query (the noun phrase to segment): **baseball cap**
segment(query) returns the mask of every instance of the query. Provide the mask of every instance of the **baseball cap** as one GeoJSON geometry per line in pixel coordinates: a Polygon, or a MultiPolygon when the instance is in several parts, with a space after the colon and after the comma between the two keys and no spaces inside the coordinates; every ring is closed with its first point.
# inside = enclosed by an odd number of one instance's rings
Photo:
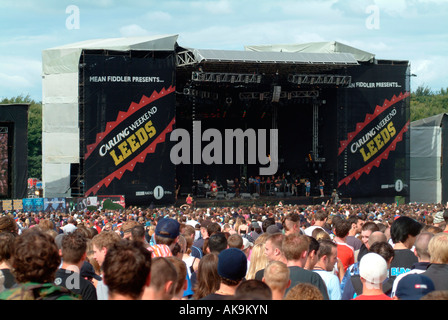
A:
{"type": "Polygon", "coordinates": [[[440,223],[444,222],[443,213],[444,212],[441,211],[437,212],[434,216],[433,224],[434,223],[440,223]]]}
{"type": "Polygon", "coordinates": [[[378,284],[382,283],[387,278],[388,270],[386,261],[383,257],[376,253],[368,253],[362,257],[360,261],[359,268],[360,276],[370,283],[374,284],[378,284]]]}
{"type": "Polygon", "coordinates": [[[179,233],[180,225],[176,220],[169,218],[163,218],[157,223],[155,233],[156,235],[161,237],[174,239],[179,236],[179,233]]]}
{"type": "Polygon", "coordinates": [[[239,249],[235,248],[229,248],[220,252],[218,256],[218,274],[222,277],[231,280],[238,281],[242,280],[245,276],[247,271],[247,258],[243,251],[239,249]]]}
{"type": "Polygon", "coordinates": [[[398,282],[395,295],[401,300],[418,300],[425,295],[435,290],[434,282],[428,277],[424,275],[420,274],[409,274],[405,276],[398,282]]]}

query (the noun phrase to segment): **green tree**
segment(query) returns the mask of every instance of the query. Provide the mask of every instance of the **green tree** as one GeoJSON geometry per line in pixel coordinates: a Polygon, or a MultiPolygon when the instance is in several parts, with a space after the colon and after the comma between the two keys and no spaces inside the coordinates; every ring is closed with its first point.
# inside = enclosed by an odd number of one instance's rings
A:
{"type": "Polygon", "coordinates": [[[442,113],[448,112],[448,89],[441,89],[440,92],[436,92],[431,91],[428,87],[419,86],[411,95],[410,106],[410,113],[411,121],[415,121],[442,113]]]}
{"type": "Polygon", "coordinates": [[[31,99],[29,95],[21,95],[11,98],[5,98],[0,101],[1,104],[29,104],[28,117],[28,177],[41,179],[42,175],[42,104],[31,99]]]}

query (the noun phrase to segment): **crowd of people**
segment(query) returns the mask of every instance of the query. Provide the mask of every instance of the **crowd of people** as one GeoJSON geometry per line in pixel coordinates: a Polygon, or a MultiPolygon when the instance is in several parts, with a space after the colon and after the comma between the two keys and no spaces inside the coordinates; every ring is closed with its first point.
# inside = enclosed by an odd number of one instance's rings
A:
{"type": "Polygon", "coordinates": [[[276,205],[197,208],[191,205],[154,208],[128,207],[124,210],[104,210],[63,213],[59,212],[3,212],[0,217],[0,300],[283,300],[448,300],[448,209],[440,204],[353,204],[287,205],[280,202],[276,205]]]}

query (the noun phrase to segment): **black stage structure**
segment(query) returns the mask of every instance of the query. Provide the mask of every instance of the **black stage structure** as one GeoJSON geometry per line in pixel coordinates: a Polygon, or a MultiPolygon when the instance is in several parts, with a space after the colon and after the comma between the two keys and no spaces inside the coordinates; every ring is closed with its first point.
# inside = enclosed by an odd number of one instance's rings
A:
{"type": "Polygon", "coordinates": [[[396,196],[409,197],[409,113],[410,69],[408,61],[376,60],[360,61],[350,53],[270,52],[192,49],[176,46],[175,51],[138,51],[116,52],[108,50],[83,50],[80,61],[79,74],[80,163],[72,167],[72,189],[80,196],[124,194],[127,204],[162,205],[184,202],[189,193],[198,201],[241,201],[261,199],[266,202],[270,199],[313,203],[328,200],[334,189],[344,201],[394,202],[396,196]],[[224,141],[228,129],[254,132],[256,140],[243,139],[243,152],[233,145],[233,161],[227,162],[224,141]],[[264,160],[276,161],[272,150],[277,150],[278,168],[267,176],[260,175],[260,169],[269,165],[264,160]],[[172,134],[181,130],[189,136],[189,149],[178,152],[181,138],[172,134]],[[216,134],[195,141],[195,133],[204,134],[208,130],[221,135],[221,141],[215,141],[216,134]],[[260,159],[258,152],[263,129],[267,132],[265,150],[260,159]],[[265,181],[260,189],[249,186],[249,180],[258,176],[265,181]],[[311,195],[305,198],[305,182],[307,178],[311,183],[311,195]],[[318,187],[319,178],[325,182],[324,195],[321,199],[318,187]],[[291,197],[292,184],[298,180],[297,197],[291,197]],[[212,193],[210,184],[216,180],[218,194],[212,193]],[[278,138],[270,141],[271,130],[276,130],[278,138]],[[235,189],[236,178],[240,182],[239,197],[235,189]],[[203,154],[212,156],[213,162],[204,161],[203,154]],[[276,183],[267,184],[268,176],[271,180],[282,179],[276,183]],[[248,150],[257,150],[255,160],[248,150]],[[236,160],[243,153],[243,161],[236,160]]]}
{"type": "Polygon", "coordinates": [[[28,114],[29,104],[0,104],[0,199],[20,199],[26,197],[27,188],[28,168],[28,114]]]}
{"type": "Polygon", "coordinates": [[[346,202],[394,202],[396,196],[409,197],[409,144],[406,132],[409,122],[409,65],[407,61],[393,61],[379,60],[360,62],[345,54],[325,55],[302,53],[249,52],[202,50],[186,50],[177,54],[185,64],[179,63],[176,70],[176,126],[192,132],[199,122],[202,132],[210,128],[215,128],[224,133],[225,129],[278,129],[278,171],[270,177],[270,181],[281,180],[276,183],[267,183],[268,177],[259,175],[260,164],[248,164],[248,140],[245,145],[246,154],[244,164],[181,164],[176,167],[176,177],[180,187],[180,202],[184,201],[187,194],[192,194],[200,202],[206,204],[213,200],[230,201],[235,195],[234,180],[238,177],[240,184],[239,199],[257,199],[263,202],[285,200],[289,203],[325,203],[331,196],[333,190],[337,190],[339,198],[346,202]],[[215,180],[220,190],[217,196],[212,196],[209,184],[215,180]],[[250,184],[249,180],[258,176],[262,179],[261,190],[250,184]],[[311,195],[305,198],[305,180],[311,181],[311,195]],[[318,183],[321,178],[325,182],[324,195],[321,199],[318,183]],[[294,181],[298,181],[297,196],[291,196],[294,181]]]}

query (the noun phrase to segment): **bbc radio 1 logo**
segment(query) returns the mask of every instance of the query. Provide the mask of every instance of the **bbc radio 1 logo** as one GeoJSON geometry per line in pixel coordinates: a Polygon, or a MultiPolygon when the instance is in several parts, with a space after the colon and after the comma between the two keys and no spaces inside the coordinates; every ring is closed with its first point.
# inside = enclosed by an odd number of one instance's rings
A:
{"type": "Polygon", "coordinates": [[[171,191],[165,190],[164,189],[162,186],[158,185],[151,191],[138,191],[136,192],[136,196],[153,196],[156,200],[160,200],[161,199],[166,195],[171,195],[172,193],[171,191]]]}

